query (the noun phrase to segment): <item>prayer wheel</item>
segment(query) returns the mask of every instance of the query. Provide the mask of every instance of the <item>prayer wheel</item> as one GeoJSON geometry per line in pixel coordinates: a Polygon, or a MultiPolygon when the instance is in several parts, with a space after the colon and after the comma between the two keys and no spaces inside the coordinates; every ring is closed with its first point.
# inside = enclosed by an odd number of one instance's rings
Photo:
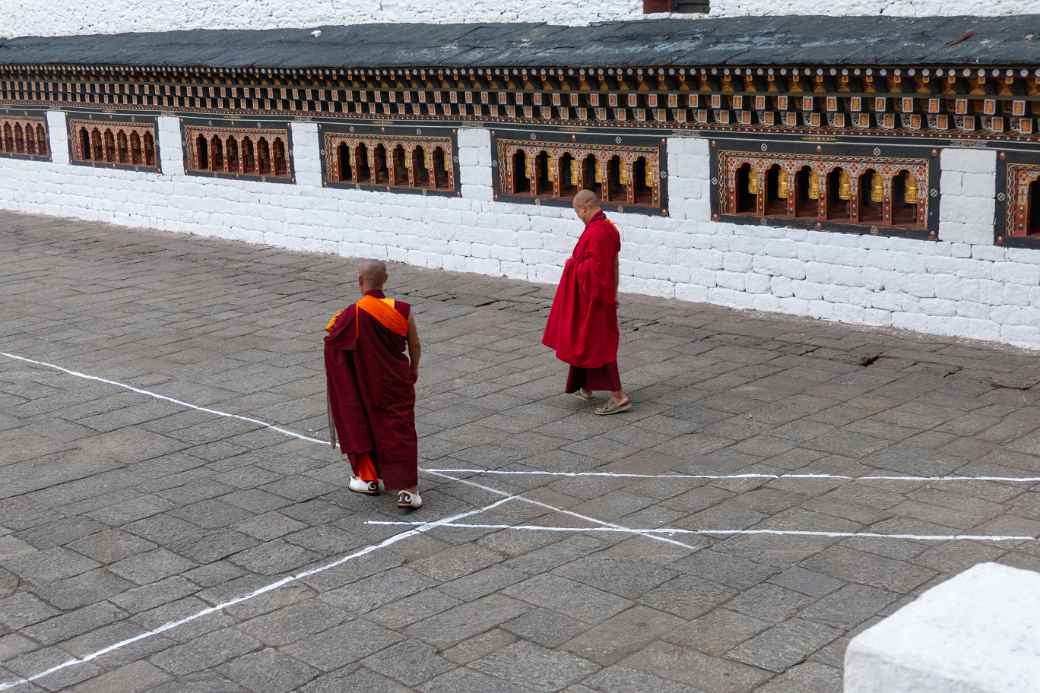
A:
{"type": "Polygon", "coordinates": [[[782,168],[778,173],[777,197],[784,200],[788,199],[789,195],[788,178],[786,173],[782,168]]]}
{"type": "Polygon", "coordinates": [[[814,200],[818,200],[821,195],[820,179],[815,169],[811,169],[810,171],[808,183],[808,191],[807,191],[809,199],[814,200]]]}
{"type": "Polygon", "coordinates": [[[547,176],[548,180],[552,183],[556,183],[557,173],[557,162],[550,156],[547,160],[547,176]]]}
{"type": "Polygon", "coordinates": [[[579,178],[578,161],[572,157],[568,162],[568,184],[574,186],[579,186],[579,178]]]}
{"type": "Polygon", "coordinates": [[[851,180],[848,172],[842,169],[839,176],[838,195],[837,195],[840,200],[848,201],[851,197],[851,180]]]}
{"type": "Polygon", "coordinates": [[[622,185],[629,185],[631,180],[629,166],[623,161],[619,163],[619,183],[622,185]]]}
{"type": "Polygon", "coordinates": [[[884,198],[883,181],[881,176],[877,171],[871,173],[870,194],[870,198],[872,202],[879,204],[883,202],[884,198]]]}
{"type": "Polygon", "coordinates": [[[904,201],[908,204],[917,204],[918,200],[918,191],[916,179],[912,174],[907,173],[905,179],[904,201]]]}
{"type": "Polygon", "coordinates": [[[645,168],[644,183],[647,188],[653,189],[654,185],[654,171],[648,164],[645,168]]]}
{"type": "Polygon", "coordinates": [[[759,194],[759,189],[757,172],[753,169],[749,170],[747,189],[748,194],[756,196],[759,194]]]}

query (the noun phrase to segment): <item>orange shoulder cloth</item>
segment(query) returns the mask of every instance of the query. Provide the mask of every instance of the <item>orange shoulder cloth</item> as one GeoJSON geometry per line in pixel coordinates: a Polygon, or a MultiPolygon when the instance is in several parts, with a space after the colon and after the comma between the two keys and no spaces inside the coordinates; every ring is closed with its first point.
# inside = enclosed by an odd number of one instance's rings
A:
{"type": "Polygon", "coordinates": [[[366,294],[356,304],[357,309],[364,311],[386,328],[402,337],[408,334],[408,320],[396,310],[393,299],[380,299],[366,294]]]}

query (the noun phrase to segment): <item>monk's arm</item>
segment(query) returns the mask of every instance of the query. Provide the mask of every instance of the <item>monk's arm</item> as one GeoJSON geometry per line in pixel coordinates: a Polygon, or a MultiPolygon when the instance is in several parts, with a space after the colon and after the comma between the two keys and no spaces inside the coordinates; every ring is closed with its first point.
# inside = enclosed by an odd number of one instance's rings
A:
{"type": "Polygon", "coordinates": [[[417,375],[421,356],[421,344],[418,336],[416,323],[413,315],[409,315],[408,322],[408,331],[406,336],[409,356],[412,370],[417,375]]]}

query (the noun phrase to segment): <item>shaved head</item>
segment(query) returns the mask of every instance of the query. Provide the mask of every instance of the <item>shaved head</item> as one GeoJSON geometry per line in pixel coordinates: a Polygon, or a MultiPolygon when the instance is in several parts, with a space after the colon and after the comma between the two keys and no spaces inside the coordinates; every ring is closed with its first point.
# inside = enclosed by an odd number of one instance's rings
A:
{"type": "Polygon", "coordinates": [[[575,213],[583,222],[588,223],[593,216],[600,211],[600,201],[596,193],[591,190],[584,189],[577,192],[574,196],[572,203],[575,213]]]}
{"type": "Polygon", "coordinates": [[[369,291],[382,289],[388,277],[387,268],[385,263],[381,261],[369,259],[365,259],[360,262],[358,266],[358,278],[362,291],[369,291]]]}

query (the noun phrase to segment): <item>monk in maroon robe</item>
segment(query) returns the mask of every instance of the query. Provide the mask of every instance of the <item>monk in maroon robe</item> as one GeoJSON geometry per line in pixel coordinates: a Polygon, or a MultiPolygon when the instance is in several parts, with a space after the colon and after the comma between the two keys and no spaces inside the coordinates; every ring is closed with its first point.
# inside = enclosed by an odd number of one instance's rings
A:
{"type": "Polygon", "coordinates": [[[369,260],[359,266],[358,285],[363,298],[336,314],[327,324],[324,351],[330,424],[331,444],[335,447],[338,439],[342,451],[349,459],[353,473],[349,486],[351,491],[376,495],[386,488],[398,491],[398,506],[417,509],[423,503],[417,491],[418,479],[417,438],[414,413],[415,389],[421,352],[415,321],[408,304],[386,297],[382,289],[388,277],[385,263],[369,260]]]}
{"type": "Polygon", "coordinates": [[[630,410],[631,402],[623,390],[617,365],[619,334],[617,297],[619,272],[620,235],[616,227],[601,210],[599,198],[592,191],[583,190],[574,195],[573,206],[576,214],[585,224],[585,228],[564,268],[548,319],[542,342],[555,351],[558,358],[571,365],[565,391],[585,400],[591,400],[593,390],[610,391],[610,397],[606,403],[594,411],[599,415],[609,415],[630,410]]]}

